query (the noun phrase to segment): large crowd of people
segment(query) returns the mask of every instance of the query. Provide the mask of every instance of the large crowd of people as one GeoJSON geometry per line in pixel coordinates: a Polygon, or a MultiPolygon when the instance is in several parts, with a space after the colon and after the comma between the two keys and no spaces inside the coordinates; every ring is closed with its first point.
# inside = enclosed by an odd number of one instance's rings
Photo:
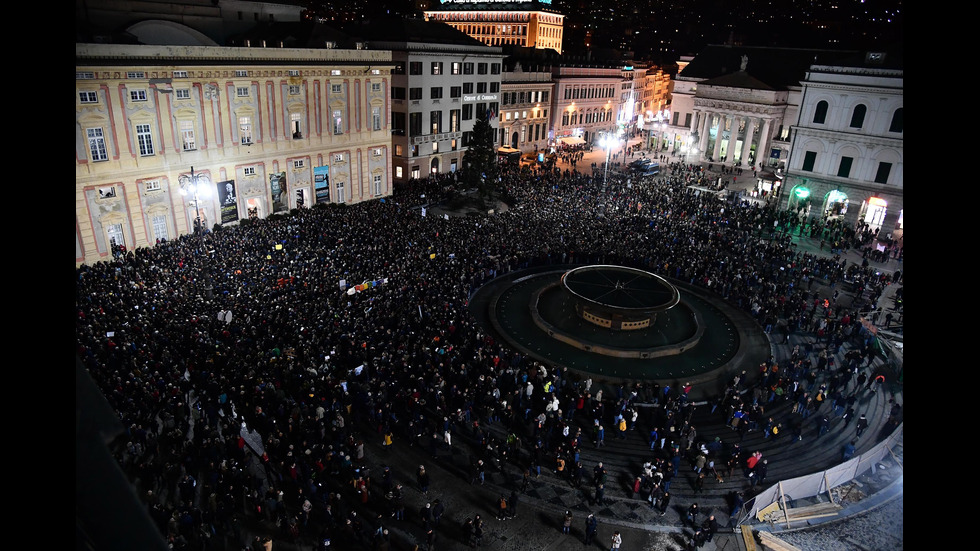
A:
{"type": "MultiPolygon", "coordinates": [[[[601,177],[561,169],[504,172],[499,186],[510,207],[489,216],[437,216],[418,207],[452,197],[461,185],[454,175],[435,175],[397,187],[393,196],[364,203],[303,209],[117,254],[113,259],[76,269],[76,353],[127,428],[125,446],[116,451],[162,532],[176,548],[201,545],[216,534],[239,533],[243,522],[278,521],[285,533],[367,542],[384,547],[387,531],[372,532],[372,520],[358,518],[340,495],[368,496],[372,492],[359,468],[365,427],[390,441],[423,446],[452,446],[453,431],[467,429],[483,441],[480,425],[501,422],[526,438],[488,447],[496,452],[479,458],[488,463],[525,456],[529,473],[567,457],[569,479],[582,478],[575,451],[586,438],[600,446],[600,424],[615,434],[636,421],[631,402],[663,400],[671,423],[684,426],[685,389],[627,388],[613,396],[591,395],[590,382],[522,357],[478,324],[467,307],[475,290],[497,276],[537,265],[599,263],[633,266],[706,289],[753,315],[764,328],[817,329],[828,344],[858,337],[855,312],[843,312],[815,297],[813,281],[848,282],[868,301],[858,307],[870,311],[893,276],[828,255],[813,255],[791,246],[789,235],[797,231],[858,247],[866,234],[737,196],[694,193],[688,186],[704,177],[701,166],[670,163],[658,177],[640,179],[614,174],[605,187],[601,177]],[[595,433],[564,432],[576,410],[595,422],[595,433]],[[239,432],[242,424],[262,442],[250,443],[239,432]]],[[[680,441],[651,443],[651,450],[698,449],[695,441],[680,441]]],[[[382,491],[394,516],[402,487],[389,482],[382,491]]],[[[771,399],[767,385],[759,396],[748,395],[745,409],[771,399]]],[[[725,411],[742,402],[736,394],[717,400],[725,411]]],[[[662,490],[650,502],[664,507],[662,490]]],[[[644,495],[651,492],[643,475],[644,495]]]]}

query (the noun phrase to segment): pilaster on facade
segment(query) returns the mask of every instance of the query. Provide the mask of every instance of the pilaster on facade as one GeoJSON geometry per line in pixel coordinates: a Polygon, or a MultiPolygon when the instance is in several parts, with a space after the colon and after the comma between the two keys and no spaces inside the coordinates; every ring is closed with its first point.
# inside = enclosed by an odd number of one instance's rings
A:
{"type": "Polygon", "coordinates": [[[355,202],[391,195],[390,118],[391,52],[372,50],[321,50],[76,44],[76,264],[89,263],[111,257],[113,246],[133,249],[192,232],[199,218],[205,229],[322,203],[355,202]]]}

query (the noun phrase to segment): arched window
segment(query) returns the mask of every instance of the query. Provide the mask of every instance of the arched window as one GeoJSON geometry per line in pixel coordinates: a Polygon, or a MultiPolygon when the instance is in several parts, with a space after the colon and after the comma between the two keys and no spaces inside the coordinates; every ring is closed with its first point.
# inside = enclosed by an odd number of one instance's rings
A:
{"type": "Polygon", "coordinates": [[[863,124],[867,110],[867,107],[863,104],[859,104],[854,108],[852,116],[849,127],[853,128],[861,128],[863,124]]]}
{"type": "Polygon", "coordinates": [[[903,108],[898,108],[893,114],[892,120],[889,129],[890,132],[903,133],[903,108]]]}
{"type": "Polygon", "coordinates": [[[829,105],[827,101],[822,100],[817,103],[814,114],[813,123],[818,124],[824,124],[825,122],[828,109],[829,105]]]}

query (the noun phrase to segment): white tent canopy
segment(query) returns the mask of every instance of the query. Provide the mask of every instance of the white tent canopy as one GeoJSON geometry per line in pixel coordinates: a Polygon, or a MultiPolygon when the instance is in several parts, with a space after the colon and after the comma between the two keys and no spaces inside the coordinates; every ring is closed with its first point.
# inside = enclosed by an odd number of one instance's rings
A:
{"type": "Polygon", "coordinates": [[[562,137],[558,140],[568,145],[578,145],[586,143],[584,139],[576,136],[569,136],[567,137],[562,137]]]}

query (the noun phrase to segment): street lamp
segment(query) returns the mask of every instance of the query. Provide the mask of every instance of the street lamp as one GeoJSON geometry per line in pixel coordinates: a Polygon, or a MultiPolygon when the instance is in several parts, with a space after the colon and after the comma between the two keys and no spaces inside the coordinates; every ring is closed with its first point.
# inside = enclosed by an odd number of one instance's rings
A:
{"type": "Polygon", "coordinates": [[[603,188],[605,189],[607,180],[611,149],[618,144],[620,140],[618,136],[614,136],[607,134],[600,140],[600,145],[606,149],[606,157],[603,182],[603,188]]]}
{"type": "Polygon", "coordinates": [[[193,196],[196,212],[196,218],[194,222],[194,231],[200,234],[200,252],[202,271],[203,289],[205,296],[211,298],[212,290],[205,254],[204,229],[204,222],[201,216],[200,202],[201,198],[210,196],[211,192],[210,180],[208,176],[203,174],[195,174],[193,166],[191,166],[189,175],[185,174],[178,175],[178,182],[180,186],[180,192],[182,196],[193,196]]]}

